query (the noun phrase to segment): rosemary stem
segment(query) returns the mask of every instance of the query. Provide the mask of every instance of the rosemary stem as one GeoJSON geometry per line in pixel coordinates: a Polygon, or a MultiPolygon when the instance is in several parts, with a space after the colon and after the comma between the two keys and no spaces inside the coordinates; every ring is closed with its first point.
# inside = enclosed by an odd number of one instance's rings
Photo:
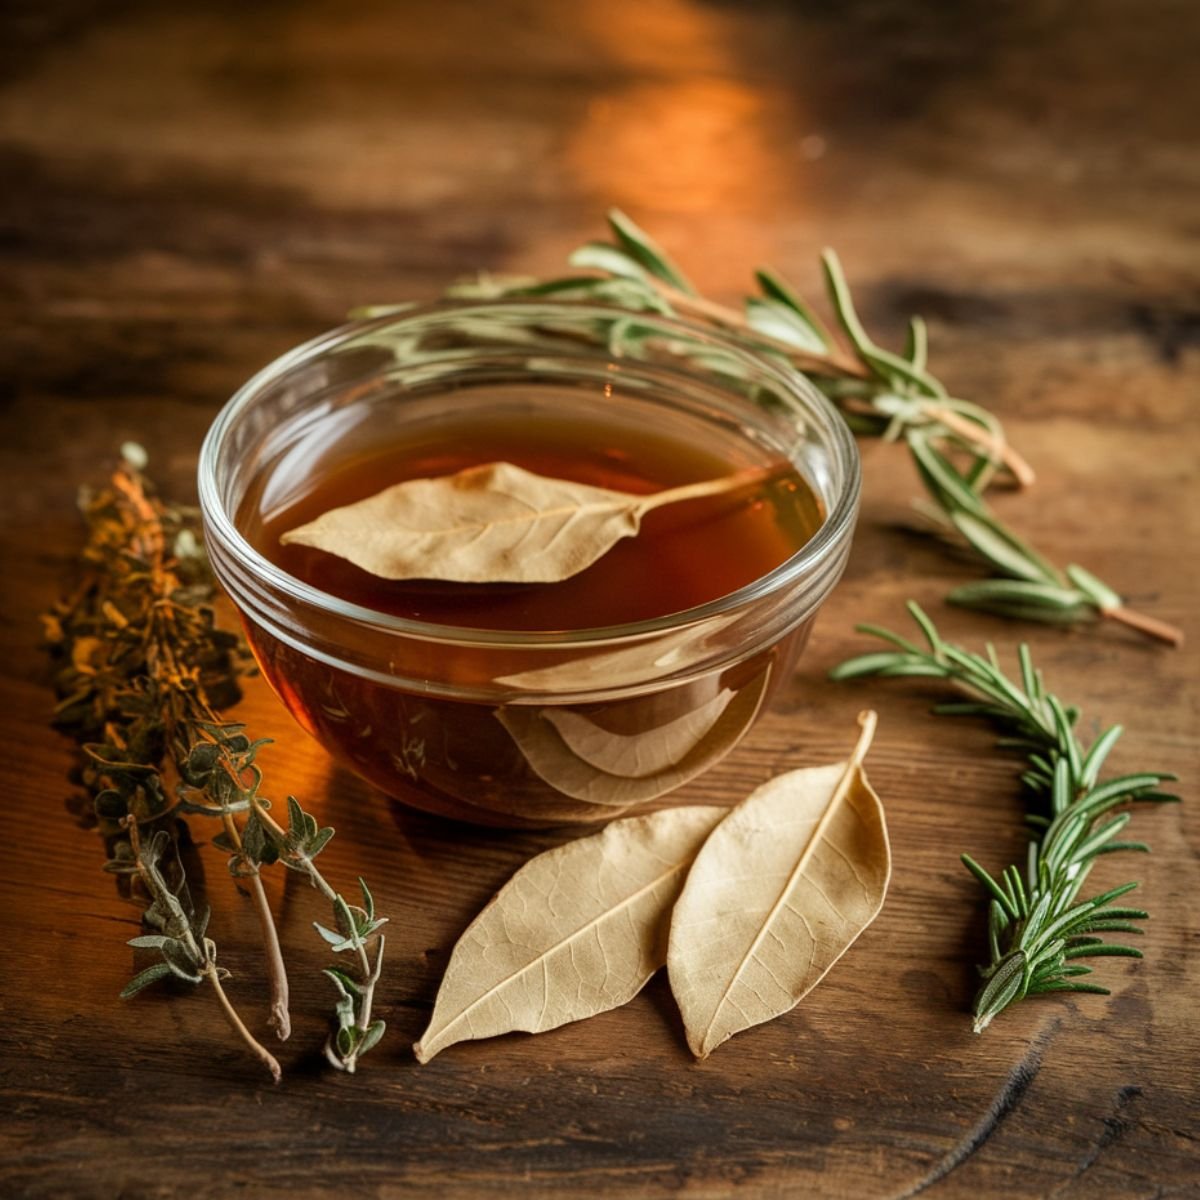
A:
{"type": "Polygon", "coordinates": [[[1182,630],[1168,623],[1121,605],[1099,610],[1102,616],[1116,621],[1177,648],[1184,643],[1184,634],[1182,630]]]}
{"type": "Polygon", "coordinates": [[[894,647],[849,660],[832,671],[835,680],[898,675],[927,678],[936,665],[947,680],[972,696],[972,703],[940,706],[943,714],[984,716],[1001,728],[1003,745],[1020,751],[1026,760],[1022,778],[1039,832],[1029,848],[1024,866],[1014,863],[993,875],[966,853],[960,859],[988,894],[988,961],[981,971],[984,982],[974,1002],[975,1032],[981,1032],[998,1013],[1029,996],[1061,992],[1108,994],[1106,988],[1081,980],[1095,969],[1078,960],[1110,957],[1141,958],[1137,947],[1109,941],[1108,932],[1139,933],[1147,912],[1112,903],[1137,886],[1134,881],[1080,901],[1080,891],[1099,853],[1148,849],[1139,842],[1116,841],[1130,814],[1109,815],[1114,808],[1136,803],[1178,802],[1179,797],[1160,790],[1174,775],[1150,770],[1103,780],[1099,776],[1107,755],[1123,730],[1112,725],[1085,750],[1075,730],[1080,712],[1048,691],[1025,645],[1018,648],[1019,675],[1009,679],[990,644],[985,655],[973,654],[944,640],[921,609],[910,601],[909,610],[928,642],[928,653],[903,637],[873,626],[860,626],[894,647]]]}
{"type": "Polygon", "coordinates": [[[821,375],[866,380],[872,378],[869,369],[860,363],[837,353],[823,353],[807,351],[752,329],[742,315],[736,310],[702,297],[689,295],[654,277],[650,280],[651,286],[674,308],[683,315],[697,317],[727,329],[733,329],[751,336],[755,341],[783,353],[802,370],[821,375]]]}
{"type": "Polygon", "coordinates": [[[1036,480],[1034,469],[1022,455],[1003,437],[997,437],[982,426],[944,407],[930,404],[925,406],[925,412],[947,428],[1001,461],[1010,472],[1019,487],[1023,488],[1031,486],[1036,480]]]}
{"type": "MultiPolygon", "coordinates": [[[[738,311],[703,297],[689,295],[658,279],[652,279],[651,284],[678,312],[713,322],[723,328],[737,330],[786,355],[799,369],[813,373],[867,381],[873,377],[869,368],[836,352],[822,353],[803,350],[753,329],[738,311]]],[[[924,407],[929,416],[1004,464],[1019,487],[1025,488],[1035,483],[1036,475],[1029,462],[1003,438],[999,438],[980,425],[940,405],[931,404],[924,407]]]]}
{"type": "Polygon", "coordinates": [[[270,1072],[275,1083],[280,1081],[282,1072],[279,1063],[274,1057],[251,1033],[242,1020],[226,994],[220,981],[219,971],[215,963],[209,962],[202,971],[212,985],[228,1022],[252,1053],[270,1072]]]}

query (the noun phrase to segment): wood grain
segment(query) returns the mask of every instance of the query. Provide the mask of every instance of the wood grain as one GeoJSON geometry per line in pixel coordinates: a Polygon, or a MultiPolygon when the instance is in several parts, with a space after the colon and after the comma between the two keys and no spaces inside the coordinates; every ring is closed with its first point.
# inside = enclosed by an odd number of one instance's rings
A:
{"type": "MultiPolygon", "coordinates": [[[[1195,9],[1176,3],[1055,3],[810,6],[659,0],[246,4],[209,0],[187,6],[59,0],[7,9],[0,44],[0,350],[3,579],[0,668],[7,846],[1,879],[0,1188],[18,1196],[489,1195],[519,1189],[542,1195],[1182,1197],[1200,1186],[1195,1085],[1200,820],[1195,803],[1136,817],[1152,857],[1104,865],[1103,882],[1137,869],[1150,912],[1145,962],[1101,964],[1115,995],[1028,1003],[975,1038],[966,1015],[982,934],[978,896],[957,852],[1000,866],[1023,845],[1013,765],[990,752],[985,730],[929,718],[930,690],[911,684],[832,688],[822,674],[858,646],[855,621],[897,622],[910,595],[970,645],[1028,636],[1055,689],[1081,703],[1087,721],[1128,725],[1113,766],[1174,769],[1192,797],[1199,767],[1197,295],[1195,9]],[[727,803],[776,772],[841,756],[866,697],[882,712],[869,771],[887,805],[896,870],[884,913],[798,1010],[693,1063],[662,980],[624,1009],[543,1035],[456,1046],[422,1069],[407,1050],[426,1020],[449,949],[472,914],[527,856],[567,835],[481,832],[408,813],[334,767],[258,687],[244,704],[255,731],[278,739],[265,760],[272,793],[299,793],[340,830],[327,859],[336,878],[365,873],[394,922],[382,1008],[390,1038],[353,1080],[323,1071],[317,1057],[328,1000],[312,896],[291,876],[271,890],[292,967],[295,1027],[278,1090],[248,1069],[207,996],[151,994],[121,1004],[137,916],[99,872],[100,848],[66,809],[70,747],[47,728],[49,697],[34,616],[58,591],[80,538],[72,491],[124,437],[144,442],[168,491],[189,497],[201,435],[225,396],[275,354],[337,322],[352,304],[424,296],[472,269],[550,271],[615,202],[655,231],[713,293],[733,298],[754,262],[769,261],[813,291],[818,248],[836,244],[880,336],[898,337],[911,310],[930,319],[935,368],[959,393],[994,406],[1040,474],[1036,491],[997,502],[1052,558],[1081,560],[1147,610],[1187,627],[1192,642],[1172,653],[1117,630],[1029,630],[940,607],[940,596],[973,570],[902,530],[916,482],[894,446],[865,445],[866,500],[853,562],[793,681],[738,753],[680,793],[683,800],[727,803]]],[[[260,1029],[265,1022],[249,904],[228,885],[219,856],[201,850],[234,995],[260,1029]]]]}

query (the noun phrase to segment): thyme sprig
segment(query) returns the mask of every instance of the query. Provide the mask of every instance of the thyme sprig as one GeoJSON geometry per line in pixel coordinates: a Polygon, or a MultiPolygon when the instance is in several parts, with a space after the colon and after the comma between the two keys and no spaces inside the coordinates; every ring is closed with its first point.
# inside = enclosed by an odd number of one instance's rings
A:
{"type": "Polygon", "coordinates": [[[984,983],[974,1001],[975,1031],[980,1033],[1001,1011],[1027,996],[1055,992],[1108,993],[1108,989],[1082,979],[1093,971],[1080,958],[1143,956],[1136,947],[1104,940],[1108,932],[1139,934],[1146,911],[1113,903],[1138,886],[1133,881],[1080,901],[1081,890],[1098,856],[1119,851],[1149,851],[1144,843],[1119,838],[1131,819],[1129,811],[1110,815],[1117,807],[1134,802],[1176,802],[1179,798],[1160,789],[1175,776],[1153,770],[1100,780],[1103,764],[1122,733],[1120,725],[1107,728],[1086,749],[1074,730],[1080,713],[1049,691],[1025,644],[1018,646],[1019,681],[1004,675],[992,645],[982,657],[944,640],[918,604],[907,605],[926,641],[926,648],[883,628],[867,625],[857,627],[894,647],[847,660],[830,672],[835,681],[869,677],[931,677],[951,682],[971,699],[937,705],[935,714],[984,717],[1004,731],[999,745],[1024,753],[1028,765],[1020,777],[1031,801],[1027,821],[1034,831],[1024,868],[1010,864],[996,877],[965,853],[961,860],[988,893],[989,962],[981,968],[984,983]]]}
{"type": "Polygon", "coordinates": [[[356,961],[356,968],[325,967],[324,972],[336,988],[335,1025],[323,1048],[327,1060],[338,1069],[354,1074],[359,1059],[377,1044],[386,1030],[385,1021],[371,1017],[375,990],[381,976],[386,938],[379,931],[388,919],[377,916],[373,896],[361,876],[358,880],[363,905],[350,904],[332,888],[313,861],[335,833],[331,827],[321,827],[314,817],[304,811],[294,797],[288,797],[288,825],[285,830],[270,816],[268,802],[256,795],[252,799],[252,812],[244,840],[263,861],[278,861],[287,868],[302,874],[331,904],[335,930],[313,921],[314,928],[334,953],[349,953],[356,961]]]}
{"type": "Polygon", "coordinates": [[[271,995],[269,1022],[281,1040],[290,1033],[287,974],[260,871],[277,860],[301,872],[330,900],[339,931],[334,950],[355,952],[360,970],[331,975],[338,990],[334,1030],[325,1054],[335,1066],[350,1071],[383,1034],[383,1022],[371,1018],[372,997],[382,964],[383,944],[372,901],[366,911],[347,904],[312,862],[333,835],[289,797],[289,828],[283,831],[270,816],[255,757],[267,739],[251,740],[240,723],[221,721],[216,710],[237,700],[239,640],[216,625],[210,604],[216,587],[196,532],[198,513],[160,501],[143,473],[146,458],[138,446],[126,446],[124,460],[105,487],[80,497],[88,531],[81,584],[43,617],[47,641],[58,662],[56,723],[76,738],[84,754],[79,776],[109,850],[105,870],[139,880],[149,902],[142,919],[153,932],[132,940],[134,948],[158,951],[161,961],[138,973],[121,994],[128,997],[168,975],[196,984],[209,981],[227,1018],[250,1049],[278,1080],[279,1064],[248,1030],[220,984],[228,973],[216,965],[217,945],[207,934],[208,910],[194,907],[178,843],[185,816],[214,818],[222,826],[212,843],[227,853],[230,875],[248,886],[260,922],[271,995]]]}
{"type": "MultiPolygon", "coordinates": [[[[717,327],[755,350],[777,356],[803,372],[841,410],[856,433],[906,443],[939,511],[938,518],[946,530],[954,530],[1001,577],[953,590],[950,602],[1009,617],[1069,624],[1107,617],[1169,644],[1180,645],[1183,636],[1177,628],[1129,609],[1116,591],[1077,565],[1060,571],[1027,545],[988,509],[982,495],[1001,472],[1021,488],[1034,483],[1034,470],[1008,441],[999,418],[984,407],[957,397],[928,369],[928,331],[920,316],[911,317],[905,350],[898,354],[875,343],[862,324],[838,255],[828,248],[820,257],[828,301],[846,345],[842,344],[818,314],[780,274],[765,268],[755,271],[756,293],[745,298],[741,311],[705,298],[663,248],[622,212],[608,213],[610,240],[589,241],[570,254],[569,265],[587,273],[546,280],[487,275],[453,286],[446,294],[461,298],[542,297],[587,300],[685,318],[717,327]],[[952,488],[931,481],[929,464],[934,459],[941,477],[954,479],[952,488]]],[[[358,310],[365,315],[392,311],[385,306],[358,310]]]]}
{"type": "Polygon", "coordinates": [[[257,876],[261,867],[278,863],[301,874],[330,902],[336,931],[313,921],[314,928],[335,953],[351,953],[357,961],[353,969],[326,968],[324,972],[337,989],[334,1030],[326,1040],[324,1053],[331,1065],[354,1074],[359,1059],[378,1043],[386,1028],[384,1021],[371,1019],[374,991],[381,974],[385,942],[379,931],[388,919],[376,916],[373,898],[363,878],[358,880],[364,906],[351,905],[328,882],[314,861],[334,836],[334,828],[323,826],[290,795],[287,800],[288,824],[285,830],[272,818],[270,801],[259,793],[263,775],[253,760],[259,748],[270,743],[270,739],[249,740],[241,724],[197,720],[192,731],[194,738],[182,767],[179,808],[183,812],[221,819],[225,826],[212,843],[229,854],[229,870],[234,877],[257,876]],[[244,813],[245,825],[239,831],[235,820],[244,813]]]}
{"type": "Polygon", "coordinates": [[[206,934],[210,911],[206,906],[198,915],[192,905],[176,844],[168,830],[159,829],[144,846],[141,840],[137,821],[132,815],[126,819],[132,868],[139,877],[151,901],[142,921],[159,932],[134,937],[128,943],[131,947],[157,950],[163,959],[139,972],[121,992],[121,998],[128,998],[160,979],[171,975],[195,985],[208,980],[229,1023],[251,1052],[270,1072],[274,1081],[278,1082],[282,1074],[278,1061],[249,1031],[221,985],[230,972],[217,965],[217,945],[206,934]],[[169,885],[163,873],[163,862],[168,859],[174,863],[177,882],[169,885]]]}

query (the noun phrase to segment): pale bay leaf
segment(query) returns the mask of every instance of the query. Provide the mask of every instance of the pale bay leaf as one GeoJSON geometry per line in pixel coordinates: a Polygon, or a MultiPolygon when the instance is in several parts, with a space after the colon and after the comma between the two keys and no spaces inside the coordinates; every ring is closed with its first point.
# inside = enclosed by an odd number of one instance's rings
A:
{"type": "Polygon", "coordinates": [[[557,707],[504,706],[495,713],[536,774],[560,793],[588,804],[620,810],[657,798],[693,779],[725,756],[754,721],[766,695],[771,670],[769,665],[731,695],[723,691],[688,708],[690,689],[679,688],[680,713],[660,726],[647,727],[634,734],[614,734],[584,715],[557,707]]]}
{"type": "Polygon", "coordinates": [[[614,821],[602,833],[577,840],[535,857],[517,872],[466,930],[452,952],[429,1025],[413,1050],[422,1064],[455,1042],[490,1037],[513,1031],[541,1032],[615,1008],[631,1000],[665,961],[670,912],[697,851],[726,810],[711,805],[665,809],[651,815],[614,821]]]}
{"type": "Polygon", "coordinates": [[[736,693],[726,687],[706,701],[655,728],[626,734],[614,732],[570,708],[544,710],[546,719],[555,729],[568,749],[584,762],[598,770],[632,779],[642,779],[654,776],[677,765],[696,749],[710,732],[736,693]]]}
{"type": "Polygon", "coordinates": [[[788,1012],[810,991],[878,914],[887,889],[891,863],[883,807],[861,766],[875,726],[875,713],[863,713],[860,741],[848,762],[788,772],[759,787],[718,825],[697,857],[672,916],[668,961],[671,987],[683,1016],[689,1047],[702,1059],[731,1035],[788,1012]]]}
{"type": "Polygon", "coordinates": [[[607,687],[620,687],[660,679],[702,657],[739,618],[740,613],[722,613],[663,633],[656,633],[640,639],[622,639],[619,648],[584,654],[573,648],[546,652],[562,654],[559,659],[547,665],[497,677],[494,682],[521,692],[546,692],[593,691],[607,687]]]}
{"type": "Polygon", "coordinates": [[[643,515],[661,506],[749,487],[766,479],[774,468],[750,468],[726,476],[646,494],[634,494],[539,475],[502,461],[469,468],[450,475],[402,482],[357,502],[329,510],[311,522],[282,534],[281,543],[304,545],[336,555],[374,575],[389,580],[426,579],[470,583],[549,583],[561,581],[585,570],[624,538],[637,535],[643,515]]]}

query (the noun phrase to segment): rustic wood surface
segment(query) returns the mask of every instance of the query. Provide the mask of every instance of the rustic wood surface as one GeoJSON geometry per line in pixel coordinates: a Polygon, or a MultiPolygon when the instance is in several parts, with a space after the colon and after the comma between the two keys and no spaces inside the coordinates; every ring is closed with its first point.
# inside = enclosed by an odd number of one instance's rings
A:
{"type": "MultiPolygon", "coordinates": [[[[0,346],[3,596],[0,654],[5,831],[0,988],[0,1192],[18,1196],[439,1195],[952,1196],[1156,1197],[1200,1194],[1198,747],[1198,295],[1196,7],[1186,3],[1017,3],[794,5],[681,0],[168,4],[48,1],[7,6],[0,38],[0,346]],[[882,711],[870,772],[887,803],[897,869],[883,915],[802,1007],[693,1064],[661,978],[625,1009],[544,1035],[461,1045],[419,1068],[407,1048],[425,1022],[449,950],[469,918],[525,857],[567,835],[487,833],[413,815],[336,769],[259,687],[243,706],[256,731],[278,739],[265,761],[272,793],[297,792],[340,830],[327,859],[335,878],[364,872],[393,923],[382,1009],[391,1031],[356,1079],[323,1071],[317,1056],[328,999],[313,896],[293,877],[271,883],[293,979],[295,1026],[278,1089],[258,1077],[204,993],[115,998],[131,970],[136,914],[99,871],[100,847],[65,807],[72,748],[48,728],[49,691],[34,616],[60,589],[81,536],[72,493],[126,437],[144,442],[169,493],[189,498],[199,440],[223,399],[253,370],[363,302],[426,296],[472,268],[551,272],[614,203],[649,225],[713,293],[735,296],[752,264],[768,260],[814,291],[816,251],[835,243],[861,293],[869,325],[897,337],[910,310],[930,319],[935,369],[960,393],[994,406],[1041,475],[1035,491],[998,502],[1055,559],[1081,559],[1148,611],[1189,628],[1189,647],[1172,652],[1117,629],[1033,630],[943,608],[939,597],[973,570],[899,529],[916,486],[901,449],[865,445],[866,497],[857,550],[793,683],[744,745],[680,799],[729,802],[775,772],[844,754],[864,702],[882,711]],[[1054,686],[1098,721],[1128,725],[1114,765],[1177,771],[1192,803],[1135,818],[1154,855],[1104,864],[1103,882],[1140,874],[1150,921],[1144,963],[1100,963],[1114,996],[1029,1002],[976,1038],[966,1015],[982,939],[979,893],[956,859],[964,848],[997,867],[1023,846],[1013,764],[991,752],[986,730],[929,718],[930,689],[908,683],[834,688],[823,672],[859,646],[854,621],[898,622],[911,595],[969,644],[1029,637],[1054,686]]],[[[234,997],[263,1029],[252,915],[215,854],[204,856],[234,997]]]]}

